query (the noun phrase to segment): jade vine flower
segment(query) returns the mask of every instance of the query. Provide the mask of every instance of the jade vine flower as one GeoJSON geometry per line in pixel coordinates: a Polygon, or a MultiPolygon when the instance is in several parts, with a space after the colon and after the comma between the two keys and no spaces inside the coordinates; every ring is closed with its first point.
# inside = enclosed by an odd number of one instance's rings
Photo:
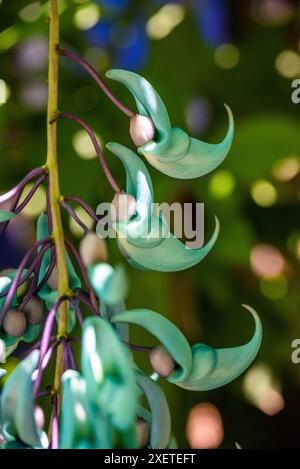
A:
{"type": "Polygon", "coordinates": [[[222,142],[217,144],[210,144],[191,137],[184,131],[176,127],[172,127],[168,113],[164,103],[156,91],[148,81],[136,73],[124,70],[114,69],[107,72],[106,76],[121,83],[127,87],[135,99],[139,114],[145,116],[149,116],[152,120],[156,129],[156,133],[154,138],[138,148],[138,152],[144,156],[152,166],[168,176],[181,179],[191,179],[200,177],[215,169],[224,159],[230,150],[232,143],[234,131],[234,123],[232,114],[230,108],[225,105],[229,119],[229,125],[227,133],[222,142]]]}
{"type": "Polygon", "coordinates": [[[144,309],[138,309],[127,311],[112,317],[111,321],[114,323],[122,322],[142,326],[149,332],[158,338],[172,356],[177,366],[167,380],[181,387],[195,391],[204,391],[217,388],[229,383],[245,371],[255,358],[260,347],[262,336],[262,328],[260,320],[256,312],[248,306],[245,306],[253,316],[255,321],[255,331],[251,340],[247,343],[238,347],[219,349],[214,349],[202,343],[195,344],[191,348],[187,340],[177,327],[165,317],[152,311],[144,309]]]}
{"type": "Polygon", "coordinates": [[[9,378],[4,387],[0,398],[1,408],[0,425],[1,423],[1,432],[5,439],[9,448],[9,443],[19,442],[24,445],[34,448],[46,448],[48,445],[48,439],[46,434],[37,428],[34,416],[33,383],[32,375],[38,365],[39,353],[36,349],[18,365],[9,378]]]}
{"type": "Polygon", "coordinates": [[[117,231],[119,243],[128,256],[128,261],[133,265],[140,268],[167,272],[184,270],[197,264],[208,254],[216,241],[219,231],[219,223],[217,219],[214,233],[206,245],[198,249],[192,249],[187,247],[173,235],[171,234],[162,214],[157,212],[153,206],[154,196],[152,182],[148,171],[142,160],[133,152],[127,148],[117,143],[110,143],[106,145],[122,162],[126,170],[127,179],[126,186],[126,192],[136,198],[136,215],[128,220],[113,223],[113,228],[117,231]]]}

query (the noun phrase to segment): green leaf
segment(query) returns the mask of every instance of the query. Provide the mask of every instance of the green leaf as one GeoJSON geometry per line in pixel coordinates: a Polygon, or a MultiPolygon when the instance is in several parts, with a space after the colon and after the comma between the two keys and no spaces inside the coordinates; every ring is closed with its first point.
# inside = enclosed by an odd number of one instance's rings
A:
{"type": "Polygon", "coordinates": [[[195,391],[205,391],[217,388],[225,385],[237,378],[248,368],[255,358],[261,345],[262,335],[262,326],[259,318],[257,314],[250,306],[243,305],[252,315],[255,321],[255,331],[250,341],[242,346],[230,348],[214,349],[204,344],[199,343],[192,347],[193,361],[191,373],[187,380],[177,383],[180,387],[195,391]]]}
{"type": "Polygon", "coordinates": [[[175,383],[183,381],[189,376],[192,366],[192,355],[190,346],[184,335],[181,332],[173,323],[163,316],[150,310],[144,309],[133,309],[113,316],[110,320],[114,323],[125,323],[137,325],[142,327],[159,339],[171,355],[177,366],[176,370],[168,377],[168,381],[175,383]]]}
{"type": "Polygon", "coordinates": [[[12,212],[3,210],[0,210],[0,224],[11,220],[12,219],[16,217],[16,214],[12,212]]]}
{"type": "Polygon", "coordinates": [[[129,354],[115,333],[110,323],[105,320],[98,317],[89,317],[84,322],[83,330],[81,364],[82,362],[82,371],[87,383],[89,395],[105,409],[114,427],[123,432],[129,431],[134,426],[135,414],[137,402],[134,374],[129,354]]]}
{"type": "Polygon", "coordinates": [[[166,448],[170,440],[171,428],[171,416],[166,398],[162,390],[158,384],[150,378],[138,371],[136,371],[136,379],[137,385],[141,388],[145,395],[149,405],[151,413],[151,426],[150,445],[152,449],[162,449],[166,448]]]}
{"type": "Polygon", "coordinates": [[[133,95],[137,105],[139,114],[151,117],[156,129],[156,134],[155,139],[138,148],[138,152],[144,155],[150,164],[163,173],[175,178],[184,179],[192,179],[205,175],[220,165],[229,152],[232,144],[234,129],[234,123],[232,114],[229,107],[225,106],[227,110],[229,119],[229,125],[227,133],[222,142],[215,144],[210,144],[191,137],[185,132],[178,128],[172,128],[166,108],[161,98],[149,82],[137,74],[133,72],[122,70],[109,70],[105,76],[121,83],[126,86],[133,95]]]}
{"type": "Polygon", "coordinates": [[[1,428],[5,439],[9,441],[17,439],[30,446],[41,447],[43,446],[41,439],[43,434],[37,429],[34,416],[34,402],[33,397],[32,374],[37,367],[39,356],[39,352],[35,350],[19,364],[10,376],[3,388],[1,396],[1,428]]]}

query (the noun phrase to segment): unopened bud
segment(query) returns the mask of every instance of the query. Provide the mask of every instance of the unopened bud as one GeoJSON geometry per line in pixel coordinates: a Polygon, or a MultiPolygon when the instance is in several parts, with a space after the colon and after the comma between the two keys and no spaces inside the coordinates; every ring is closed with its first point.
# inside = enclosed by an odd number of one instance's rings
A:
{"type": "Polygon", "coordinates": [[[36,425],[39,430],[43,430],[45,423],[45,418],[43,410],[40,406],[36,406],[34,412],[34,417],[36,425]]]}
{"type": "Polygon", "coordinates": [[[160,376],[165,378],[169,376],[173,371],[175,367],[175,362],[170,354],[164,346],[161,345],[152,349],[149,355],[150,361],[153,368],[160,376]]]}
{"type": "Polygon", "coordinates": [[[120,221],[126,221],[130,219],[136,212],[136,200],[132,195],[124,193],[116,193],[112,201],[111,206],[111,222],[120,221]]]}
{"type": "Polygon", "coordinates": [[[90,266],[96,262],[103,262],[107,261],[108,256],[106,242],[102,239],[98,237],[95,233],[90,232],[85,235],[80,244],[80,248],[79,249],[81,257],[83,261],[86,266],[90,266]]]}
{"type": "Polygon", "coordinates": [[[147,447],[150,438],[151,424],[148,422],[140,418],[139,417],[136,423],[137,444],[138,448],[143,448],[147,447]]]}
{"type": "Polygon", "coordinates": [[[25,308],[25,312],[27,319],[28,323],[32,325],[40,324],[42,322],[43,316],[43,310],[41,301],[36,298],[37,297],[32,297],[29,301],[25,308]]]}
{"type": "Polygon", "coordinates": [[[4,331],[12,336],[16,337],[20,337],[24,334],[26,327],[26,318],[24,313],[23,312],[16,309],[9,310],[5,317],[3,323],[3,327],[4,331]]]}
{"type": "Polygon", "coordinates": [[[130,119],[130,135],[136,147],[139,147],[147,143],[153,139],[155,135],[155,128],[153,123],[150,117],[137,114],[130,119]]]}
{"type": "Polygon", "coordinates": [[[53,290],[57,290],[58,286],[57,272],[57,268],[55,265],[50,276],[48,280],[48,284],[51,289],[53,290]]]}

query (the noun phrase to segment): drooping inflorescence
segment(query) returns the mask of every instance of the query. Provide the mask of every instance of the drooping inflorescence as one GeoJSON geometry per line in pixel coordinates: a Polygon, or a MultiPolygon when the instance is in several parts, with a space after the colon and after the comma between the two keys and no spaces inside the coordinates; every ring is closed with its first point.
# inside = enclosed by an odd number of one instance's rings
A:
{"type": "MultiPolygon", "coordinates": [[[[254,318],[255,330],[251,340],[244,345],[232,348],[216,349],[202,343],[190,345],[187,339],[173,323],[161,314],[147,309],[126,310],[125,300],[129,284],[121,264],[114,268],[107,263],[106,243],[87,227],[73,209],[73,204],[80,206],[96,224],[101,221],[92,208],[76,195],[59,195],[59,210],[64,209],[85,231],[79,250],[57,230],[51,190],[53,167],[46,165],[30,171],[17,186],[0,196],[0,200],[8,209],[0,210],[0,231],[4,231],[11,220],[20,214],[41,184],[47,184],[47,210],[38,218],[35,242],[27,252],[18,268],[0,273],[0,356],[2,363],[17,349],[20,342],[32,343],[19,364],[4,383],[0,399],[0,432],[3,448],[140,448],[171,448],[171,418],[166,398],[158,382],[160,378],[188,390],[203,391],[223,386],[239,376],[253,361],[260,347],[262,332],[259,317],[253,309],[246,306],[254,318]],[[160,345],[138,345],[130,342],[129,326],[140,326],[153,336],[160,345]],[[57,238],[62,239],[68,287],[62,293],[59,279],[59,254],[57,248],[57,238]],[[49,433],[41,417],[42,398],[51,400],[52,413],[49,433]],[[145,353],[154,372],[150,376],[138,367],[135,360],[135,353],[145,353]],[[52,382],[45,373],[52,363],[58,350],[62,350],[62,359],[56,363],[56,372],[52,382]],[[62,333],[59,327],[62,307],[67,313],[67,327],[62,333]],[[74,351],[75,344],[80,346],[81,360],[78,364],[74,351]],[[22,199],[24,189],[28,182],[32,183],[32,190],[22,199]],[[76,323],[82,329],[79,336],[73,335],[76,323]],[[148,409],[141,404],[143,395],[148,403],[148,409]]],[[[126,172],[126,187],[123,191],[112,176],[94,131],[82,119],[67,112],[57,112],[49,124],[68,119],[82,126],[91,138],[101,165],[114,193],[111,197],[111,221],[121,254],[134,269],[171,272],[187,269],[199,263],[213,248],[219,234],[219,223],[216,218],[215,229],[207,244],[197,249],[189,248],[171,232],[164,215],[154,209],[154,192],[150,174],[142,158],[167,176],[183,179],[200,177],[216,168],[229,152],[233,137],[233,117],[228,106],[229,128],[223,142],[213,145],[194,139],[180,129],[172,127],[165,105],[150,83],[138,75],[124,70],[110,70],[106,76],[125,85],[134,96],[137,106],[137,112],[130,111],[115,97],[90,65],[79,56],[55,45],[55,53],[75,61],[85,68],[108,97],[130,120],[130,134],[138,153],[118,143],[108,143],[107,148],[121,160],[126,172]]],[[[1,379],[6,373],[0,369],[1,379]]]]}

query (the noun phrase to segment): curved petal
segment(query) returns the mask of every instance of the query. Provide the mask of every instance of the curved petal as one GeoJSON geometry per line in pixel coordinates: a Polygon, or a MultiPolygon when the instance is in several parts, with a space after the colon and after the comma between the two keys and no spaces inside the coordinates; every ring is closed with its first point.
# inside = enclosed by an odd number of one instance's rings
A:
{"type": "Polygon", "coordinates": [[[142,327],[159,339],[171,355],[178,367],[169,377],[168,380],[175,383],[185,380],[190,374],[192,366],[192,356],[190,347],[188,341],[178,328],[173,323],[163,316],[150,310],[144,309],[135,309],[133,310],[126,311],[112,317],[112,322],[115,323],[122,322],[137,325],[142,327]]]}
{"type": "Polygon", "coordinates": [[[6,374],[6,370],[0,368],[0,378],[1,378],[6,374]]]}
{"type": "Polygon", "coordinates": [[[133,152],[124,146],[117,143],[108,143],[107,148],[113,152],[122,162],[126,171],[126,192],[136,198],[136,214],[131,220],[124,222],[117,222],[112,224],[118,233],[119,237],[126,238],[132,244],[136,246],[152,247],[160,244],[162,234],[168,233],[168,229],[161,217],[153,217],[153,201],[154,197],[153,188],[150,176],[146,167],[142,160],[133,152]]]}
{"type": "Polygon", "coordinates": [[[150,116],[157,130],[159,144],[162,152],[167,150],[169,146],[169,142],[172,131],[171,125],[167,110],[162,100],[156,91],[148,81],[136,73],[124,70],[115,69],[107,71],[106,76],[109,78],[119,82],[126,86],[132,94],[136,102],[139,114],[150,116]]]}
{"type": "Polygon", "coordinates": [[[77,372],[72,370],[67,370],[62,377],[62,398],[61,413],[60,436],[60,449],[102,449],[111,447],[111,430],[106,419],[100,417],[97,407],[92,409],[89,400],[87,389],[87,384],[84,378],[77,372]],[[98,430],[101,426],[101,431],[98,430]]]}
{"type": "Polygon", "coordinates": [[[136,405],[136,396],[134,374],[131,361],[127,351],[117,336],[109,322],[98,317],[89,317],[84,322],[82,344],[82,350],[81,361],[83,374],[86,380],[90,396],[97,402],[101,404],[111,419],[113,426],[122,431],[130,429],[134,424],[136,405]]]}
{"type": "Polygon", "coordinates": [[[32,379],[32,375],[37,366],[39,357],[39,353],[36,349],[18,365],[5,384],[1,396],[1,425],[3,434],[11,438],[17,438],[29,446],[42,447],[41,438],[41,432],[37,429],[34,416],[34,407],[32,379]]]}
{"type": "Polygon", "coordinates": [[[108,78],[118,81],[127,87],[134,97],[140,114],[150,116],[157,130],[155,139],[138,148],[138,152],[144,155],[150,164],[163,173],[175,178],[184,179],[191,179],[203,176],[217,167],[224,159],[230,150],[232,143],[234,131],[234,121],[230,108],[225,105],[228,113],[229,121],[228,131],[222,142],[215,144],[210,144],[188,136],[183,130],[176,128],[171,128],[169,117],[167,111],[163,102],[155,90],[149,82],[137,74],[133,72],[122,70],[111,70],[106,73],[108,78]]]}
{"type": "Polygon", "coordinates": [[[114,268],[110,265],[106,263],[99,263],[91,267],[90,267],[88,272],[91,280],[92,285],[100,299],[105,303],[109,305],[115,305],[120,303],[124,301],[126,295],[128,290],[128,283],[123,266],[119,265],[114,268]]]}
{"type": "Polygon", "coordinates": [[[145,395],[149,405],[151,413],[151,425],[150,444],[152,449],[165,449],[169,443],[171,431],[171,416],[166,398],[160,386],[150,378],[138,371],[136,371],[136,381],[138,385],[142,390],[145,395]]]}
{"type": "Polygon", "coordinates": [[[261,322],[256,312],[250,306],[243,305],[252,315],[255,321],[255,331],[250,341],[242,346],[230,348],[214,349],[204,344],[197,344],[192,347],[193,361],[192,369],[189,378],[183,382],[177,383],[180,387],[191,390],[198,391],[205,391],[217,388],[227,384],[242,374],[249,366],[253,361],[257,354],[261,344],[262,336],[262,327],[261,322]]]}
{"type": "Polygon", "coordinates": [[[218,220],[215,216],[215,221],[216,223],[214,232],[207,244],[198,249],[192,249],[184,245],[184,244],[171,234],[167,237],[157,246],[151,248],[145,247],[137,247],[132,245],[126,239],[120,238],[119,242],[128,254],[133,262],[139,266],[150,270],[168,272],[180,271],[191,267],[200,262],[210,251],[213,247],[218,237],[220,225],[218,220]]]}

